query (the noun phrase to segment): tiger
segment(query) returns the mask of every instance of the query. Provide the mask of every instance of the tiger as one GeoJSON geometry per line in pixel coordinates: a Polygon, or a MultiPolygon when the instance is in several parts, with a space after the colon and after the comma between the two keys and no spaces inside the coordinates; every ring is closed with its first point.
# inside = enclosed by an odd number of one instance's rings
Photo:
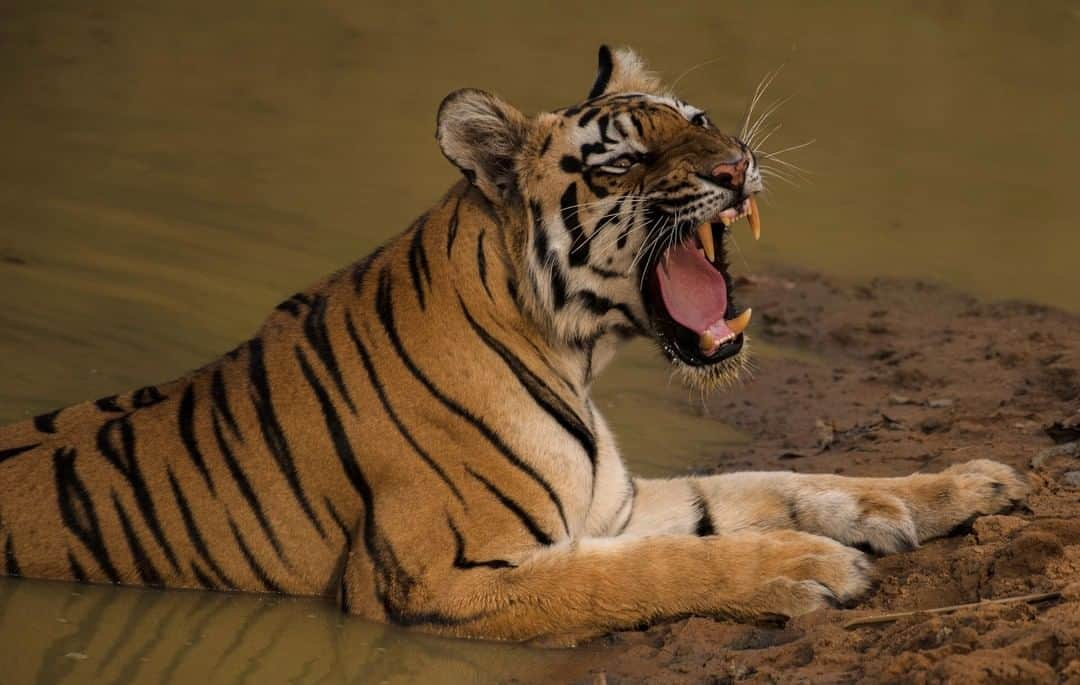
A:
{"type": "Polygon", "coordinates": [[[567,645],[691,614],[752,620],[850,605],[872,590],[874,554],[899,553],[1024,500],[1027,478],[1006,465],[983,459],[899,478],[860,478],[778,471],[652,478],[631,475],[591,394],[593,383],[627,340],[649,337],[687,385],[707,391],[728,386],[748,366],[750,309],[737,307],[725,244],[738,225],[761,230],[762,159],[744,139],[718,130],[706,112],[678,98],[631,48],[600,47],[595,81],[583,102],[530,117],[485,90],[459,89],[443,99],[436,116],[437,145],[463,177],[408,229],[370,254],[279,304],[251,339],[185,377],[43,414],[0,430],[0,541],[5,575],[113,584],[323,596],[350,615],[448,636],[567,645]]]}

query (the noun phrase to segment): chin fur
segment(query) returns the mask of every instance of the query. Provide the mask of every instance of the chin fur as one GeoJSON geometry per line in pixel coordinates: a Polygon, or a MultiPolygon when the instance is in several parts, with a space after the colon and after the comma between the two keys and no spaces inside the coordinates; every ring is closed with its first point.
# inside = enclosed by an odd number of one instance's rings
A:
{"type": "Polygon", "coordinates": [[[752,369],[750,351],[750,338],[745,336],[741,351],[735,356],[713,365],[705,367],[691,366],[677,359],[671,360],[675,374],[684,385],[690,389],[704,394],[713,392],[718,389],[725,389],[736,385],[748,375],[752,369]]]}

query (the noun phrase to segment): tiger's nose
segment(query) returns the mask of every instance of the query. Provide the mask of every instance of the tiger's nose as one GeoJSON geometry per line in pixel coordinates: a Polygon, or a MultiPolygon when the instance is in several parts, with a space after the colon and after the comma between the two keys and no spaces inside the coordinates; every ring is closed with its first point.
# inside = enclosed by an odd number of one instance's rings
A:
{"type": "Polygon", "coordinates": [[[747,170],[749,165],[749,156],[745,154],[741,154],[732,161],[726,161],[716,164],[711,170],[710,174],[713,181],[722,186],[734,190],[738,190],[742,188],[744,184],[747,170]]]}

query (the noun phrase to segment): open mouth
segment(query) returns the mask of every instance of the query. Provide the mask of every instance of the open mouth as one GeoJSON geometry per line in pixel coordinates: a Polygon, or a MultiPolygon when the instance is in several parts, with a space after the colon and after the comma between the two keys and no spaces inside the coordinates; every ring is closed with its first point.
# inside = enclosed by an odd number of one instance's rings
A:
{"type": "Polygon", "coordinates": [[[700,367],[719,363],[738,354],[743,347],[745,330],[750,322],[751,309],[737,310],[733,297],[733,284],[728,268],[724,239],[730,226],[741,218],[746,217],[756,240],[760,235],[760,216],[755,198],[751,196],[702,223],[679,243],[669,248],[651,265],[645,288],[645,299],[656,336],[667,355],[688,365],[700,367]]]}

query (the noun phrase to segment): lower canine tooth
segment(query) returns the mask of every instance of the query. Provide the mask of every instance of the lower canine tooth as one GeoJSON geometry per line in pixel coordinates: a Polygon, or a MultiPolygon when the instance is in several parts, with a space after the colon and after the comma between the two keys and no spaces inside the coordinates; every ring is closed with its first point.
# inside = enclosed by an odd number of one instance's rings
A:
{"type": "Polygon", "coordinates": [[[755,196],[750,196],[749,201],[748,220],[755,240],[759,240],[761,233],[761,224],[759,211],[755,196]]]}
{"type": "Polygon", "coordinates": [[[712,226],[707,222],[700,225],[697,230],[697,235],[707,259],[711,262],[715,262],[715,248],[712,229],[712,226]]]}
{"type": "Polygon", "coordinates": [[[715,338],[711,332],[707,331],[702,333],[699,340],[699,348],[703,353],[708,354],[714,350],[717,344],[715,338]]]}
{"type": "Polygon", "coordinates": [[[742,333],[748,326],[750,322],[752,314],[752,308],[748,308],[734,319],[726,322],[726,324],[731,331],[736,335],[742,333]]]}

